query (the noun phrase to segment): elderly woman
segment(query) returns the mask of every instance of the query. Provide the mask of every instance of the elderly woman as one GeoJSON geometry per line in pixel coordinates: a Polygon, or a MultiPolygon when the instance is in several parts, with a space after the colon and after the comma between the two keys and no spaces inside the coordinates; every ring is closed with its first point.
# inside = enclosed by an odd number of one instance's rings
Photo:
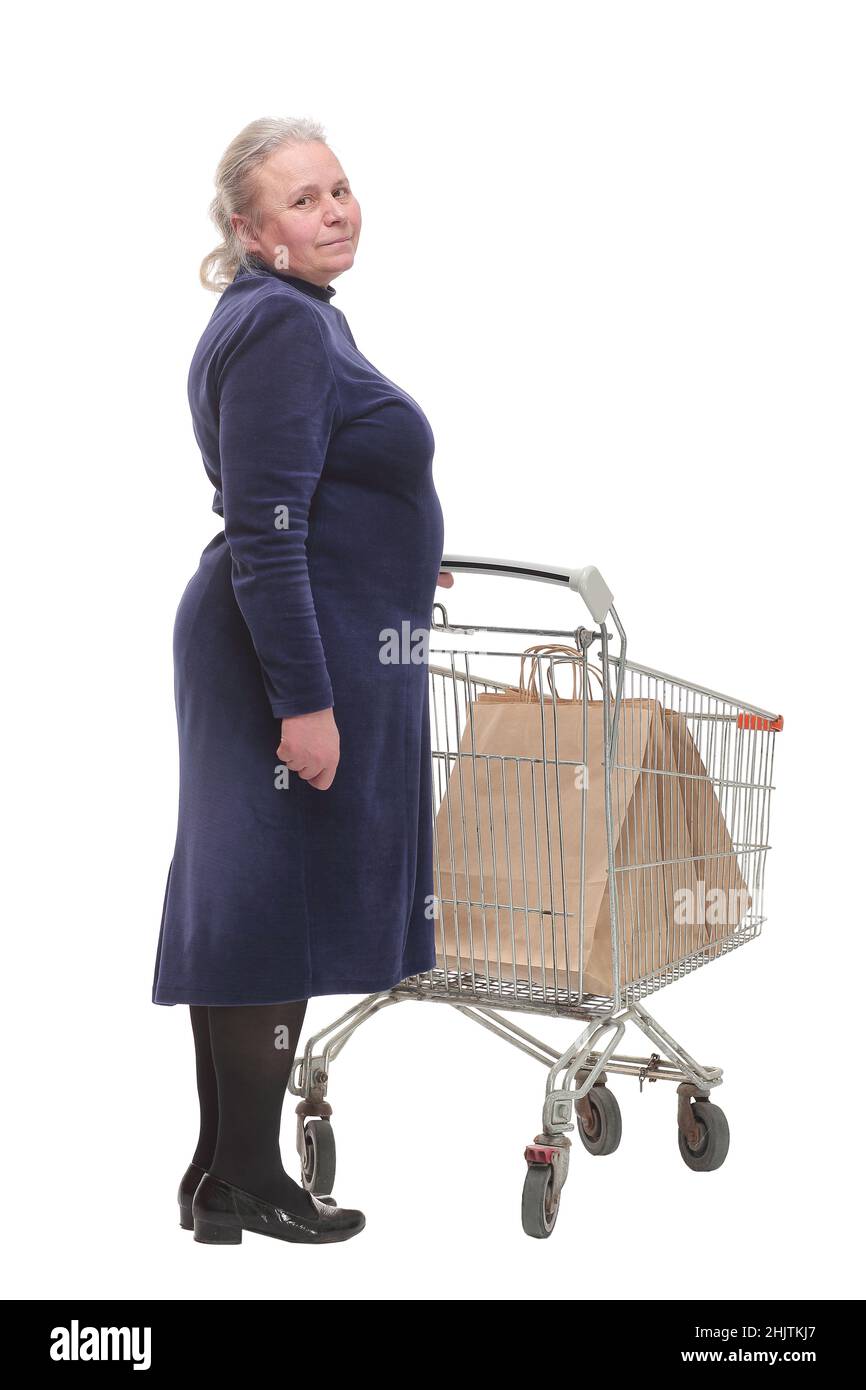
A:
{"type": "Polygon", "coordinates": [[[202,263],[201,283],[221,294],[193,356],[188,385],[194,432],[225,528],[207,545],[180,602],[174,629],[175,692],[180,752],[179,820],[160,927],[152,995],[154,1004],[190,1006],[201,1122],[198,1145],[178,1191],[182,1224],[204,1243],[238,1243],[245,1229],[300,1243],[345,1240],[364,1228],[364,1214],[317,1198],[285,1173],[279,1147],[280,1116],[309,996],[381,991],[435,964],[426,642],[437,583],[442,583],[443,517],[432,477],[433,433],[421,407],[360,352],[330,283],[353,266],[361,227],[361,210],[341,166],[312,120],[262,120],[251,123],[231,143],[219,164],[211,212],[224,240],[202,263]]]}

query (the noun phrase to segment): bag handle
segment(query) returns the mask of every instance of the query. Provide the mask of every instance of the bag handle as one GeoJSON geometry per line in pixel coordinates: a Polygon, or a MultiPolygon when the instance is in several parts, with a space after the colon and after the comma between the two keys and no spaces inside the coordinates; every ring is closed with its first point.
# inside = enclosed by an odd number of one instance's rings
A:
{"type": "MultiPolygon", "coordinates": [[[[598,681],[600,689],[603,695],[604,684],[602,672],[599,667],[585,661],[573,663],[573,699],[577,699],[576,686],[576,672],[579,664],[581,672],[581,699],[586,691],[587,672],[592,673],[598,681]]],[[[546,677],[549,688],[553,689],[553,663],[548,663],[546,677]]],[[[590,684],[588,692],[590,702],[594,702],[595,698],[590,684]]],[[[578,649],[569,649],[561,649],[575,651],[578,649]]]]}
{"type": "Polygon", "coordinates": [[[537,676],[538,664],[541,654],[549,651],[549,643],[538,643],[526,648],[520,658],[519,695],[520,700],[536,700],[540,699],[537,685],[537,676]],[[526,679],[525,664],[528,658],[530,662],[529,680],[526,679]]]}
{"type": "MultiPolygon", "coordinates": [[[[527,648],[521,656],[519,694],[521,700],[531,701],[540,699],[537,682],[538,668],[542,656],[563,653],[579,659],[572,663],[573,675],[573,691],[572,700],[577,701],[577,670],[579,665],[581,673],[581,699],[586,692],[587,671],[592,672],[596,677],[603,692],[603,676],[598,667],[586,661],[582,654],[576,647],[559,644],[539,643],[527,648]],[[530,671],[528,683],[526,679],[525,664],[528,657],[530,661],[530,671]]],[[[553,674],[552,663],[548,663],[546,681],[553,692],[553,674]]],[[[594,699],[591,686],[589,692],[590,702],[594,699]]]]}
{"type": "MultiPolygon", "coordinates": [[[[559,652],[580,658],[581,653],[575,648],[553,643],[539,643],[526,649],[521,658],[520,683],[520,698],[528,700],[536,700],[540,698],[538,688],[538,668],[542,657],[559,652]],[[525,676],[525,664],[527,657],[531,661],[528,682],[525,676]]],[[[577,667],[579,663],[576,660],[573,664],[573,700],[577,700],[577,667]]],[[[548,684],[552,691],[552,665],[548,662],[547,673],[548,684]]],[[[586,679],[582,670],[582,681],[586,679]]]]}

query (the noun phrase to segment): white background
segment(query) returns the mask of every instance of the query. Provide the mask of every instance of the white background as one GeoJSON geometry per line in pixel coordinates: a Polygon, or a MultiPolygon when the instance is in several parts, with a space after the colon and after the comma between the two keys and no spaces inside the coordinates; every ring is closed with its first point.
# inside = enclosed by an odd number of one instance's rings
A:
{"type": "MultiPolygon", "coordinates": [[[[863,778],[860,694],[864,333],[864,9],[845,3],[386,4],[324,5],[48,5],[7,22],[3,314],[9,359],[5,483],[7,893],[3,1016],[7,1133],[3,1238],[10,1296],[210,1298],[862,1298],[862,1006],[864,921],[859,885],[863,778]],[[192,1039],[187,1009],[153,1006],[150,986],[178,795],[170,636],[179,595],[218,524],[190,425],[185,373],[215,300],[198,285],[198,262],[218,239],[206,215],[217,159],[241,126],[261,114],[318,117],[353,184],[365,218],[357,260],[336,291],[362,352],[422,403],[436,434],[435,472],[450,550],[598,565],[611,584],[634,658],[781,713],[763,937],[653,998],[650,1011],[702,1061],[722,1066],[732,1148],[718,1173],[692,1174],[677,1155],[674,1087],[615,1077],[625,1132],[615,1155],[594,1160],[576,1141],[558,1223],[549,1241],[527,1239],[519,1222],[525,1146],[540,1128],[543,1068],[447,1007],[400,1004],[365,1025],[334,1064],[329,1092],[338,1144],[337,1201],[366,1211],[362,1235],[321,1252],[249,1236],[235,1249],[202,1247],[178,1227],[175,1192],[198,1135],[192,1039]]],[[[557,590],[506,581],[508,612],[554,626],[584,619],[557,590]]],[[[489,616],[503,600],[494,580],[462,577],[446,599],[452,618],[489,616]]],[[[345,996],[311,1000],[304,1038],[354,1002],[345,996]]],[[[284,1109],[284,1162],[295,1176],[293,1100],[284,1109]]],[[[540,1035],[566,1047],[575,1027],[535,1019],[540,1035]]],[[[633,1029],[624,1050],[647,1050],[633,1029]]]]}

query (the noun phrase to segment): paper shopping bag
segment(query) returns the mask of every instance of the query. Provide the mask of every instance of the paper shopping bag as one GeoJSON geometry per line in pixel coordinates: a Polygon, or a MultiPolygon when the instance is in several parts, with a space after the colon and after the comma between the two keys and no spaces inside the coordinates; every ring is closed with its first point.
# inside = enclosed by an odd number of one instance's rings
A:
{"type": "MultiPolygon", "coordinates": [[[[524,682],[522,662],[520,687],[500,694],[483,692],[470,702],[457,756],[436,819],[436,869],[439,887],[440,953],[448,969],[470,970],[577,991],[582,979],[583,993],[612,993],[611,890],[604,798],[604,721],[601,701],[547,696],[524,682]]],[[[660,777],[655,770],[672,762],[671,740],[658,701],[634,700],[621,704],[618,744],[627,756],[616,758],[611,777],[611,809],[620,952],[620,983],[652,970],[702,944],[702,931],[672,926],[676,890],[695,886],[687,823],[676,779],[660,777]]]]}

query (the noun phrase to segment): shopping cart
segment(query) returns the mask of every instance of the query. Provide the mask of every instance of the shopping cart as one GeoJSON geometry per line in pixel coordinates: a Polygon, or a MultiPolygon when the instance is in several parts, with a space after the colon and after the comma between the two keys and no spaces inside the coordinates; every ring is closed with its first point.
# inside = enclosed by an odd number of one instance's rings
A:
{"type": "Polygon", "coordinates": [[[722,1081],[721,1067],[701,1065],[645,1009],[647,996],[760,935],[775,739],[783,718],[772,712],[627,660],[626,637],[607,585],[594,566],[576,570],[534,563],[446,554],[441,567],[452,572],[512,577],[562,586],[581,595],[595,626],[561,630],[450,623],[444,603],[434,604],[428,664],[433,796],[436,968],[358,1003],[307,1041],[288,1088],[297,1097],[297,1143],[305,1186],[322,1196],[334,1186],[336,1156],[327,1086],[332,1061],[361,1024],[387,1006],[408,999],[447,1003],[538,1061],[548,1070],[540,1131],[527,1147],[521,1219],[527,1235],[544,1238],[553,1230],[569,1165],[572,1129],[592,1156],[612,1154],[621,1140],[621,1114],[608,1075],[677,1082],[678,1150],[689,1169],[718,1170],[728,1153],[729,1133],[725,1113],[709,1097],[722,1081]],[[563,1052],[493,1009],[518,1015],[535,1014],[573,1019],[587,1026],[563,1052]],[[648,1057],[615,1053],[629,1021],[637,1025],[655,1048],[648,1057]],[[511,724],[490,724],[490,711],[510,710],[511,724]],[[527,652],[535,681],[523,683],[527,652]],[[608,621],[619,639],[614,655],[608,621]]]}

